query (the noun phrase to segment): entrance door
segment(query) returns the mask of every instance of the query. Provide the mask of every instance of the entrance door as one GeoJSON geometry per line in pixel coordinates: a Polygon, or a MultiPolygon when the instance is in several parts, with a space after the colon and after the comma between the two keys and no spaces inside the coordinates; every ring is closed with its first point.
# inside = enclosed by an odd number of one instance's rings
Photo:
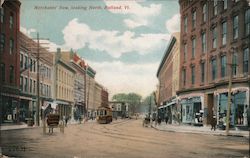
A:
{"type": "Polygon", "coordinates": [[[242,104],[237,104],[236,111],[235,120],[235,124],[238,125],[243,125],[244,121],[243,121],[244,119],[243,115],[244,111],[244,105],[242,104]]]}

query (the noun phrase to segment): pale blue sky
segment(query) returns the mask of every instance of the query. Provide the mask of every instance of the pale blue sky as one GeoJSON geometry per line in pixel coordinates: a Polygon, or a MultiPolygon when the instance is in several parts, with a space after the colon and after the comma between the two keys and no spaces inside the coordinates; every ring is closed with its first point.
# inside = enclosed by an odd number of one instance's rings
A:
{"type": "Polygon", "coordinates": [[[178,0],[154,0],[123,1],[83,0],[21,0],[21,31],[31,36],[35,37],[34,30],[39,31],[40,36],[50,39],[52,50],[58,47],[65,49],[73,49],[81,56],[97,71],[96,80],[107,88],[111,95],[122,92],[136,92],[144,96],[155,90],[157,82],[156,72],[167,45],[171,33],[179,30],[179,11],[178,0]],[[122,10],[112,9],[108,10],[103,8],[106,6],[121,6],[122,10]],[[87,9],[71,9],[72,6],[82,7],[87,9]],[[46,9],[43,7],[54,7],[57,9],[46,9]],[[91,7],[99,7],[102,9],[89,9],[91,7]],[[60,6],[65,7],[69,9],[60,9],[60,6]],[[130,8],[125,9],[125,5],[130,8]],[[37,7],[41,9],[35,9],[37,7]]]}

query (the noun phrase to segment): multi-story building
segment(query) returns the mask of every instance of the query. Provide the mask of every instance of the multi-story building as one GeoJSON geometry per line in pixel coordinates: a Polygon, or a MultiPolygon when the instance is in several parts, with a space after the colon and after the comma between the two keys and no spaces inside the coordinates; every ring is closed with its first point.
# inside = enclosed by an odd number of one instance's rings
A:
{"type": "Polygon", "coordinates": [[[178,113],[177,106],[177,99],[176,92],[179,88],[179,58],[180,52],[179,48],[180,40],[180,33],[174,33],[171,38],[169,44],[163,57],[157,72],[157,77],[159,81],[159,101],[158,114],[163,118],[168,117],[169,119],[169,123],[175,122],[179,121],[177,119],[177,111],[178,113]]]}
{"type": "Polygon", "coordinates": [[[77,120],[78,120],[84,117],[86,113],[86,93],[85,95],[86,87],[85,83],[86,73],[86,65],[83,59],[82,59],[75,53],[74,52],[73,59],[74,60],[71,60],[72,67],[74,67],[76,71],[75,77],[74,88],[74,111],[73,109],[74,119],[77,120]]]}
{"type": "Polygon", "coordinates": [[[19,122],[19,92],[20,64],[20,58],[19,60],[20,52],[20,45],[18,41],[18,35],[20,28],[20,6],[21,4],[19,0],[5,0],[2,5],[0,11],[0,106],[0,112],[1,118],[0,122],[19,122]]]}
{"type": "Polygon", "coordinates": [[[108,97],[109,95],[108,90],[103,87],[102,89],[101,98],[102,99],[101,106],[105,107],[109,107],[109,101],[108,97]]]}
{"type": "Polygon", "coordinates": [[[37,63],[38,55],[38,50],[37,43],[30,38],[25,35],[21,32],[19,33],[20,51],[20,108],[20,120],[24,122],[26,118],[33,118],[37,122],[35,116],[39,115],[41,119],[41,115],[40,111],[42,107],[46,107],[53,102],[52,96],[53,78],[52,80],[53,72],[53,54],[49,52],[45,49],[43,47],[39,47],[39,76],[38,76],[38,61],[37,63]],[[38,85],[37,81],[38,77],[39,77],[39,105],[39,114],[37,112],[37,102],[38,94],[37,89],[38,85]]]}
{"type": "Polygon", "coordinates": [[[88,117],[93,118],[91,119],[95,118],[96,114],[95,100],[94,96],[95,98],[95,77],[96,71],[93,69],[88,65],[87,65],[86,69],[87,73],[86,78],[86,102],[88,113],[88,117]]]}
{"type": "Polygon", "coordinates": [[[103,88],[99,83],[95,82],[94,99],[95,97],[94,102],[94,109],[98,109],[96,108],[101,107],[102,103],[102,90],[103,88]]]}
{"type": "Polygon", "coordinates": [[[55,85],[55,102],[57,105],[56,110],[57,108],[56,112],[60,114],[60,118],[63,119],[69,119],[73,117],[74,96],[74,90],[75,74],[76,72],[69,62],[65,61],[63,57],[63,52],[58,48],[56,53],[55,54],[55,66],[54,70],[55,78],[54,76],[55,81],[53,82],[55,82],[54,87],[55,85]]]}
{"type": "Polygon", "coordinates": [[[221,1],[215,0],[211,1],[207,0],[202,1],[194,0],[179,0],[181,19],[181,42],[180,49],[181,53],[180,58],[180,89],[178,93],[182,110],[182,121],[185,123],[193,123],[197,120],[202,121],[204,125],[210,124],[212,117],[216,116],[219,123],[223,123],[224,118],[226,117],[228,101],[228,84],[231,75],[232,77],[232,88],[231,125],[247,125],[247,109],[249,109],[249,91],[250,79],[249,72],[250,66],[249,62],[250,16],[250,8],[247,0],[225,0],[221,1]],[[200,113],[204,117],[195,117],[200,113]]]}

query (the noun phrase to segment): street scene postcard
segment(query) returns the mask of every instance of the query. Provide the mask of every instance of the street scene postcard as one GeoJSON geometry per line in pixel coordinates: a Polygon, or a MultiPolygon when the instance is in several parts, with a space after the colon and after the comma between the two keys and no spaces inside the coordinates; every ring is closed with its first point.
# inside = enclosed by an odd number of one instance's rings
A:
{"type": "Polygon", "coordinates": [[[250,57],[249,53],[250,45],[250,0],[0,0],[0,158],[250,158],[249,136],[250,126],[250,57]]]}

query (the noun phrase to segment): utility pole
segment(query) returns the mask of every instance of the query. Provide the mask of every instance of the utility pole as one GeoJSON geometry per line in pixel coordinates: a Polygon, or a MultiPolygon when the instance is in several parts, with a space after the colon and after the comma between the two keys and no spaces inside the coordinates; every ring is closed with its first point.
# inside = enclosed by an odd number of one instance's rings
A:
{"type": "MultiPolygon", "coordinates": [[[[229,67],[229,78],[228,93],[228,103],[227,110],[226,125],[226,134],[228,137],[229,133],[230,123],[231,104],[232,104],[231,100],[232,84],[232,66],[237,66],[234,63],[228,63],[229,67]]],[[[231,62],[233,62],[231,53],[232,53],[234,49],[232,47],[231,50],[229,52],[229,60],[231,60],[231,62]]]]}
{"type": "Polygon", "coordinates": [[[40,58],[39,43],[39,33],[37,33],[37,107],[36,112],[37,110],[36,115],[36,125],[39,126],[40,124],[39,116],[40,110],[40,85],[39,87],[40,81],[40,64],[39,62],[40,58]]]}
{"type": "Polygon", "coordinates": [[[226,135],[229,135],[230,118],[231,103],[231,98],[232,84],[232,64],[229,65],[230,69],[229,74],[229,78],[228,93],[228,102],[227,111],[226,126],[226,135]]]}

